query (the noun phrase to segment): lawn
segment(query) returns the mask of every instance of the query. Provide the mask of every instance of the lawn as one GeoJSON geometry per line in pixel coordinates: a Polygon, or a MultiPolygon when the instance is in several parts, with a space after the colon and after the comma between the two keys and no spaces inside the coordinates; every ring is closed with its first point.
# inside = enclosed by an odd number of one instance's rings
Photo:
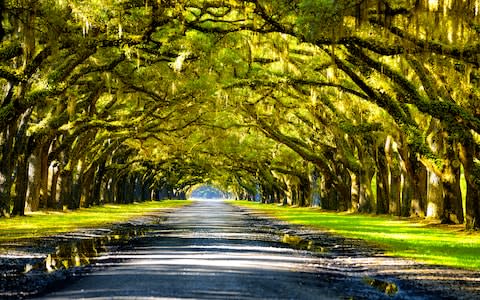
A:
{"type": "Polygon", "coordinates": [[[19,239],[30,238],[35,238],[67,232],[71,232],[83,228],[92,228],[110,225],[114,223],[123,222],[136,217],[170,208],[178,207],[190,204],[192,201],[178,200],[166,200],[164,201],[154,201],[130,204],[126,205],[107,205],[70,211],[61,212],[57,211],[51,211],[30,213],[23,217],[4,218],[0,219],[0,243],[3,243],[19,239]]]}
{"type": "Polygon", "coordinates": [[[363,239],[386,249],[388,255],[411,258],[428,263],[476,270],[480,270],[480,233],[464,231],[457,226],[437,226],[424,222],[415,222],[411,220],[388,216],[380,216],[327,212],[312,208],[296,208],[279,206],[275,204],[262,204],[244,201],[228,201],[232,204],[258,210],[265,213],[294,224],[304,225],[327,230],[340,235],[363,239]]]}

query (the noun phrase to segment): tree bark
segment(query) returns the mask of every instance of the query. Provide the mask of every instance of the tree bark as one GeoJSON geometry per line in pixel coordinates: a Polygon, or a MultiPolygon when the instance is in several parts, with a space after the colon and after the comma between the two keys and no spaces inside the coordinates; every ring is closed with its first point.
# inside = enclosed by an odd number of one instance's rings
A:
{"type": "Polygon", "coordinates": [[[40,180],[39,199],[39,207],[44,208],[48,207],[49,191],[48,187],[49,177],[49,166],[48,157],[50,145],[51,143],[49,142],[44,144],[41,148],[40,161],[40,177],[39,182],[40,180]]]}
{"type": "Polygon", "coordinates": [[[402,173],[400,165],[400,154],[396,151],[394,141],[390,137],[390,141],[386,145],[386,155],[389,167],[389,193],[389,213],[394,215],[401,216],[401,182],[402,180],[401,175],[402,173]]]}
{"type": "Polygon", "coordinates": [[[411,216],[412,200],[414,196],[414,189],[415,187],[413,179],[413,169],[411,163],[411,154],[407,144],[406,137],[403,135],[401,135],[402,141],[402,145],[398,148],[399,152],[400,164],[402,175],[401,205],[401,209],[400,216],[407,217],[411,216]]]}
{"type": "Polygon", "coordinates": [[[369,213],[372,211],[373,205],[373,193],[371,187],[373,176],[374,174],[368,165],[365,169],[360,172],[360,185],[359,210],[360,212],[369,213]]]}
{"type": "MultiPolygon", "coordinates": [[[[440,220],[442,222],[446,222],[445,209],[445,203],[443,181],[440,175],[436,174],[434,168],[429,168],[432,170],[427,170],[428,174],[427,197],[427,212],[426,217],[440,220]]],[[[428,133],[427,141],[432,152],[442,155],[444,154],[445,141],[444,132],[440,121],[436,119],[432,119],[428,130],[429,134],[428,133]]]]}
{"type": "Polygon", "coordinates": [[[376,203],[376,214],[387,214],[389,209],[389,197],[390,193],[389,188],[389,173],[387,161],[385,154],[385,147],[386,146],[382,145],[377,148],[376,155],[376,162],[377,166],[376,181],[377,196],[376,203]]]}
{"type": "Polygon", "coordinates": [[[13,182],[13,169],[14,165],[13,152],[14,135],[16,131],[17,125],[15,121],[11,124],[7,125],[6,129],[3,130],[2,137],[2,149],[0,163],[0,216],[9,216],[11,208],[10,209],[11,201],[11,194],[13,182]]]}
{"type": "Polygon", "coordinates": [[[446,156],[447,157],[445,166],[443,170],[444,181],[443,182],[444,189],[445,207],[445,213],[446,221],[450,223],[462,224],[464,220],[463,204],[460,183],[460,174],[461,176],[460,162],[454,147],[453,145],[449,145],[446,150],[447,151],[446,156]]]}
{"type": "Polygon", "coordinates": [[[28,157],[24,152],[18,156],[16,171],[15,190],[16,194],[14,199],[14,203],[12,213],[12,215],[17,216],[25,216],[25,209],[27,192],[28,182],[28,157]]]}
{"type": "Polygon", "coordinates": [[[414,194],[413,198],[411,202],[411,216],[425,217],[426,213],[427,193],[427,170],[423,164],[419,162],[416,158],[412,158],[412,163],[414,188],[414,194]]]}
{"type": "Polygon", "coordinates": [[[57,199],[57,205],[60,210],[63,210],[65,206],[65,208],[71,207],[72,196],[73,178],[72,171],[68,170],[61,170],[58,182],[60,183],[60,190],[59,199],[57,199]]]}
{"type": "Polygon", "coordinates": [[[321,185],[321,206],[323,209],[332,210],[337,210],[339,207],[338,198],[337,193],[338,195],[338,192],[334,185],[333,181],[330,177],[324,176],[322,176],[321,185]]]}
{"type": "Polygon", "coordinates": [[[479,180],[480,169],[478,165],[475,165],[473,158],[477,156],[475,145],[472,135],[470,135],[463,144],[459,144],[459,157],[463,165],[467,187],[466,198],[466,204],[465,225],[467,230],[476,230],[480,229],[480,178],[479,180]]]}
{"type": "Polygon", "coordinates": [[[30,156],[28,160],[28,184],[27,195],[26,210],[31,212],[39,210],[40,202],[40,198],[41,176],[41,167],[42,162],[41,159],[41,155],[42,147],[36,146],[33,152],[30,156]]]}
{"type": "Polygon", "coordinates": [[[360,181],[359,174],[355,172],[350,172],[351,178],[351,202],[352,212],[357,212],[359,211],[360,201],[360,185],[361,185],[360,181]]]}
{"type": "Polygon", "coordinates": [[[55,161],[49,169],[49,172],[52,174],[51,179],[49,186],[50,191],[47,199],[47,208],[50,209],[57,209],[57,203],[60,198],[60,191],[61,179],[59,178],[60,174],[60,171],[58,167],[58,163],[56,162],[55,161]]]}
{"type": "Polygon", "coordinates": [[[425,217],[439,220],[444,221],[445,217],[444,212],[445,205],[444,207],[443,184],[441,179],[438,175],[431,171],[428,171],[428,175],[427,198],[427,213],[425,217]]]}

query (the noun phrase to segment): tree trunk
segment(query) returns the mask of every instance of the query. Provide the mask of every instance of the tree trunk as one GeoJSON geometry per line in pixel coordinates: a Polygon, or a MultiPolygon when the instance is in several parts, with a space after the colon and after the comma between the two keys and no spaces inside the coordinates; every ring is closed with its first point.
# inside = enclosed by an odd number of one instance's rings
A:
{"type": "Polygon", "coordinates": [[[360,178],[359,174],[355,172],[350,172],[351,178],[351,202],[352,212],[357,212],[359,211],[360,203],[360,187],[361,183],[360,182],[360,178]]]}
{"type": "Polygon", "coordinates": [[[302,179],[299,189],[300,195],[300,201],[299,206],[303,207],[310,206],[311,206],[312,200],[311,202],[312,193],[311,184],[308,178],[308,177],[302,179]]]}
{"type": "Polygon", "coordinates": [[[91,166],[88,170],[81,175],[80,186],[80,196],[79,207],[90,207],[93,201],[92,200],[93,195],[94,181],[96,168],[95,166],[91,166]]]}
{"type": "Polygon", "coordinates": [[[473,158],[476,157],[475,145],[473,139],[470,135],[463,145],[459,144],[459,156],[463,166],[467,186],[466,199],[466,204],[465,225],[467,230],[475,230],[480,229],[480,177],[479,179],[480,170],[479,166],[475,165],[473,158]]]}
{"type": "Polygon", "coordinates": [[[54,162],[52,165],[49,169],[49,171],[52,175],[51,176],[51,180],[49,185],[50,187],[50,194],[48,195],[47,208],[52,209],[56,209],[58,208],[56,204],[60,197],[60,191],[61,179],[59,179],[60,173],[60,171],[58,167],[58,163],[54,162]]]}
{"type": "Polygon", "coordinates": [[[16,130],[17,126],[16,122],[12,122],[12,124],[7,125],[7,128],[3,131],[2,136],[2,149],[0,163],[0,216],[9,216],[11,208],[10,209],[11,201],[11,194],[13,182],[13,169],[14,165],[13,148],[14,137],[16,130]]]}
{"type": "Polygon", "coordinates": [[[376,204],[376,214],[387,214],[389,209],[389,197],[390,193],[389,186],[389,173],[386,156],[385,155],[385,146],[383,145],[378,147],[376,153],[376,161],[377,165],[376,182],[377,195],[376,204]]]}
{"type": "Polygon", "coordinates": [[[400,156],[397,150],[397,145],[392,137],[388,137],[385,146],[385,152],[389,168],[389,201],[389,213],[394,215],[401,216],[401,183],[402,179],[401,177],[400,156]]]}
{"type": "Polygon", "coordinates": [[[389,199],[390,197],[389,208],[389,213],[395,215],[400,216],[401,214],[401,178],[399,170],[395,170],[391,167],[392,174],[391,172],[390,185],[390,189],[389,187],[390,192],[389,199]]]}
{"type": "Polygon", "coordinates": [[[446,221],[450,223],[462,224],[464,220],[463,205],[460,183],[460,174],[461,176],[460,162],[458,158],[454,148],[453,147],[447,147],[447,157],[446,164],[443,170],[443,175],[444,179],[443,184],[444,188],[445,208],[445,213],[446,221]]]}
{"type": "Polygon", "coordinates": [[[321,206],[323,209],[332,210],[336,210],[339,208],[339,204],[337,200],[337,196],[338,192],[334,185],[333,181],[330,177],[324,176],[322,177],[321,186],[321,206]]]}
{"type": "Polygon", "coordinates": [[[401,210],[400,215],[406,217],[412,216],[411,215],[412,200],[414,196],[414,191],[415,185],[413,179],[413,169],[411,163],[411,154],[407,146],[406,136],[402,135],[402,146],[399,150],[400,159],[401,159],[400,163],[402,174],[402,179],[401,202],[401,210]]]}
{"type": "Polygon", "coordinates": [[[25,211],[27,192],[29,180],[28,173],[28,163],[32,148],[33,140],[26,135],[27,128],[31,113],[31,108],[24,113],[22,115],[17,133],[16,134],[14,151],[17,161],[15,184],[15,192],[16,192],[12,215],[23,216],[25,215],[25,211]]]}
{"type": "Polygon", "coordinates": [[[339,192],[335,195],[337,196],[336,202],[338,203],[337,211],[347,211],[351,209],[351,205],[352,201],[351,196],[351,186],[352,184],[348,170],[344,169],[343,166],[338,164],[336,167],[337,179],[334,183],[333,188],[339,192]]]}
{"type": "MultiPolygon", "coordinates": [[[[319,177],[320,179],[319,171],[315,168],[311,173],[310,177],[312,193],[312,206],[316,207],[320,206],[320,194],[319,177]]],[[[282,200],[285,201],[286,197],[284,191],[282,194],[282,200]]]]}
{"type": "MultiPolygon", "coordinates": [[[[443,222],[446,222],[444,195],[444,190],[442,178],[433,171],[435,170],[428,170],[427,202],[427,213],[425,217],[437,219],[443,222]]],[[[444,154],[445,141],[444,132],[440,121],[436,119],[432,119],[428,131],[427,141],[432,152],[442,155],[444,154]]]]}
{"type": "Polygon", "coordinates": [[[39,183],[40,181],[39,198],[39,207],[44,208],[48,207],[49,191],[48,187],[49,177],[49,166],[48,157],[50,145],[50,142],[44,144],[41,148],[40,159],[40,176],[39,183]]]}
{"type": "Polygon", "coordinates": [[[444,212],[444,208],[443,185],[440,177],[433,172],[428,170],[428,175],[427,198],[427,212],[426,217],[428,218],[437,219],[443,221],[445,217],[444,212]]]}
{"type": "Polygon", "coordinates": [[[91,200],[85,204],[89,206],[94,205],[100,205],[101,201],[101,192],[102,184],[105,174],[105,162],[100,162],[95,173],[95,177],[93,185],[92,195],[90,199],[91,200]]]}
{"type": "Polygon", "coordinates": [[[413,197],[411,203],[411,216],[425,217],[426,213],[427,183],[427,170],[423,164],[419,162],[416,158],[411,158],[411,163],[413,171],[413,176],[414,192],[413,197]]]}
{"type": "Polygon", "coordinates": [[[360,172],[360,176],[359,209],[360,212],[371,213],[373,206],[373,193],[371,187],[373,176],[374,174],[368,165],[365,169],[360,172]]]}
{"type": "Polygon", "coordinates": [[[141,202],[143,201],[142,196],[142,181],[139,174],[137,174],[132,178],[134,178],[134,182],[133,195],[132,195],[135,202],[141,202]]]}
{"type": "Polygon", "coordinates": [[[13,209],[12,211],[12,215],[17,216],[25,216],[25,209],[27,192],[28,182],[28,159],[27,154],[23,153],[18,156],[18,161],[16,169],[15,192],[16,192],[13,209]]]}
{"type": "Polygon", "coordinates": [[[40,202],[40,198],[41,176],[41,155],[42,147],[36,146],[33,152],[30,156],[28,160],[28,182],[27,197],[26,210],[30,212],[39,210],[40,202]]]}
{"type": "Polygon", "coordinates": [[[67,208],[73,206],[71,205],[72,197],[73,177],[72,172],[69,170],[62,170],[60,173],[59,184],[60,182],[60,196],[57,200],[58,209],[63,210],[65,206],[67,208]]]}

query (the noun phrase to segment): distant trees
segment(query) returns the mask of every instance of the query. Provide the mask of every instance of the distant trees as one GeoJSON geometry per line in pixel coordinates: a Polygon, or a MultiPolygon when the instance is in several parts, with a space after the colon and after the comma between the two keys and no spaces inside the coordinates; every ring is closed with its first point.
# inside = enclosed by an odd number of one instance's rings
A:
{"type": "Polygon", "coordinates": [[[123,202],[162,197],[181,197],[188,188],[204,181],[213,182],[243,198],[297,205],[318,205],[327,209],[382,213],[435,218],[444,222],[465,223],[468,228],[480,228],[478,141],[480,126],[478,105],[480,96],[479,48],[480,20],[477,1],[362,1],[358,2],[305,0],[293,1],[155,1],[151,2],[93,1],[1,1],[2,21],[0,28],[0,132],[0,206],[2,215],[23,214],[25,209],[89,206],[106,202],[123,202]]]}

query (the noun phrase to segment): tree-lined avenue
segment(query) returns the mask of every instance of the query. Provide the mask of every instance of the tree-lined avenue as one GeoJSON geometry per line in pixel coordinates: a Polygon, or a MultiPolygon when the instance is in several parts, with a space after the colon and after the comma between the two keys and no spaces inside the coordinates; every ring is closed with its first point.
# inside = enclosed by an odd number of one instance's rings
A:
{"type": "Polygon", "coordinates": [[[40,209],[73,209],[106,203],[120,203],[165,198],[184,198],[197,184],[210,183],[241,199],[251,199],[303,206],[317,205],[330,210],[424,217],[445,223],[464,224],[468,230],[480,227],[480,172],[478,150],[480,137],[479,0],[425,1],[349,1],[302,0],[294,1],[212,1],[40,0],[2,1],[0,36],[0,214],[6,217],[40,209]]]}

